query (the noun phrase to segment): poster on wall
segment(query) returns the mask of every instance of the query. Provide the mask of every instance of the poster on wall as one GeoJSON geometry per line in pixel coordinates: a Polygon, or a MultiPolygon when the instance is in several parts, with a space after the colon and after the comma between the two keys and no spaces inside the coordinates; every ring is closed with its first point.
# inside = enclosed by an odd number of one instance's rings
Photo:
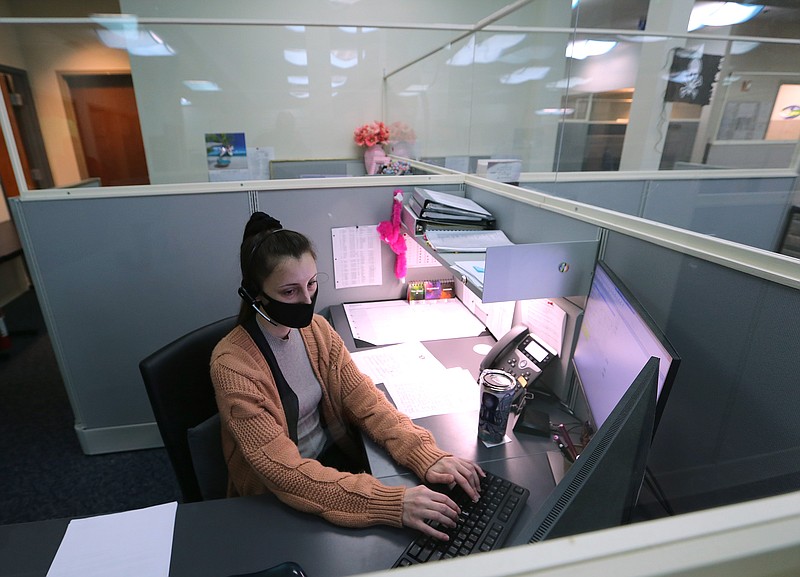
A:
{"type": "Polygon", "coordinates": [[[800,84],[782,84],[778,91],[769,122],[765,137],[766,140],[774,140],[795,141],[800,139],[800,84]]]}
{"type": "Polygon", "coordinates": [[[244,133],[206,133],[205,140],[209,178],[209,182],[233,181],[246,180],[250,179],[250,170],[248,164],[244,133]]]}
{"type": "Polygon", "coordinates": [[[718,72],[722,56],[703,54],[702,48],[694,51],[684,50],[677,50],[674,55],[668,79],[665,97],[666,102],[681,102],[702,105],[707,105],[710,101],[713,84],[718,72]]]}

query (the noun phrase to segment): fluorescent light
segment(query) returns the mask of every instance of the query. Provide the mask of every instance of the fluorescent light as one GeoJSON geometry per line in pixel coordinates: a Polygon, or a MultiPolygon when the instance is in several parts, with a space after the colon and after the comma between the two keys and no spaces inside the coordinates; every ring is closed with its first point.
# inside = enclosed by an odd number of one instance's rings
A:
{"type": "Polygon", "coordinates": [[[760,5],[741,4],[734,2],[698,2],[693,9],[690,18],[688,26],[688,31],[693,31],[706,26],[728,26],[738,24],[749,20],[756,16],[764,7],[760,5]]]}
{"type": "Polygon", "coordinates": [[[286,78],[290,84],[297,85],[309,85],[309,78],[306,76],[290,76],[286,78]]]}
{"type": "Polygon", "coordinates": [[[730,54],[738,55],[743,54],[749,52],[759,46],[761,42],[747,41],[732,41],[730,49],[730,54]]]}
{"type": "Polygon", "coordinates": [[[333,76],[331,79],[331,88],[338,88],[344,85],[347,81],[347,77],[345,76],[333,76]]]}
{"type": "Polygon", "coordinates": [[[575,59],[582,60],[588,57],[606,54],[616,46],[617,42],[611,41],[583,40],[582,41],[570,42],[567,47],[566,52],[566,56],[575,59]]]}
{"type": "Polygon", "coordinates": [[[378,28],[372,27],[358,27],[351,26],[347,27],[339,27],[339,30],[349,34],[366,33],[370,33],[378,30],[378,28]]]}
{"type": "Polygon", "coordinates": [[[542,116],[571,116],[574,112],[574,108],[544,108],[542,109],[536,110],[535,114],[542,116]]]}
{"type": "Polygon", "coordinates": [[[500,78],[500,83],[513,85],[535,80],[540,80],[546,76],[550,69],[549,67],[525,67],[517,70],[500,78]]]}
{"type": "Polygon", "coordinates": [[[475,36],[470,37],[468,43],[459,50],[447,62],[448,65],[455,66],[468,66],[474,63],[491,63],[498,60],[504,51],[520,43],[526,38],[526,34],[495,34],[476,44],[475,41],[475,36]]]}
{"type": "Polygon", "coordinates": [[[582,85],[587,83],[591,80],[585,78],[579,77],[569,77],[553,82],[548,83],[546,86],[549,89],[562,89],[574,87],[582,85]]]}
{"type": "Polygon", "coordinates": [[[300,25],[298,26],[285,26],[286,29],[290,31],[302,33],[305,32],[306,28],[305,26],[300,25]]]}
{"type": "Polygon", "coordinates": [[[354,67],[358,65],[358,53],[354,50],[332,50],[330,53],[330,64],[341,69],[346,69],[354,67]]]}
{"type": "Polygon", "coordinates": [[[307,66],[308,62],[307,51],[304,49],[284,49],[284,59],[291,64],[299,66],[307,66]]]}
{"type": "Polygon", "coordinates": [[[186,80],[182,82],[185,86],[191,90],[200,92],[219,91],[221,90],[217,84],[213,82],[205,80],[186,80]]]}
{"type": "Polygon", "coordinates": [[[136,16],[131,15],[95,14],[90,17],[105,28],[95,30],[102,43],[112,49],[123,49],[136,56],[163,56],[174,55],[175,51],[154,32],[149,30],[140,28],[136,16]]]}
{"type": "Polygon", "coordinates": [[[471,36],[466,45],[457,51],[451,58],[446,61],[446,64],[452,66],[468,66],[472,64],[474,60],[475,35],[471,36]]]}
{"type": "Polygon", "coordinates": [[[526,36],[525,34],[499,34],[488,37],[477,45],[475,51],[475,62],[480,63],[491,63],[496,61],[503,51],[518,44],[524,40],[526,36]]]}

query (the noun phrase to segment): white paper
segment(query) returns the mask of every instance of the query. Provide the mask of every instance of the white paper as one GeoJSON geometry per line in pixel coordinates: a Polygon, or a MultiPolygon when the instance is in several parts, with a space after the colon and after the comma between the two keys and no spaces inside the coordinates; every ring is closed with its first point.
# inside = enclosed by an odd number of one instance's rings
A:
{"type": "Polygon", "coordinates": [[[425,239],[433,249],[439,252],[485,252],[488,247],[513,245],[502,230],[428,230],[425,235],[425,239]]]}
{"type": "Polygon", "coordinates": [[[383,383],[411,371],[421,375],[437,373],[445,370],[445,366],[418,341],[412,341],[405,343],[359,351],[350,354],[360,371],[371,377],[374,382],[383,383]]]}
{"type": "Polygon", "coordinates": [[[169,571],[177,502],[137,510],[73,520],[69,523],[67,530],[46,577],[106,577],[110,575],[117,577],[131,576],[168,577],[169,571]]]}
{"type": "Polygon", "coordinates": [[[343,304],[353,337],[375,345],[383,345],[419,341],[445,339],[479,335],[485,327],[457,298],[410,302],[403,300],[343,304]]]}
{"type": "Polygon", "coordinates": [[[249,148],[248,146],[247,151],[248,166],[251,180],[266,180],[270,178],[269,170],[270,166],[270,161],[275,159],[274,147],[257,147],[249,148]]]}
{"type": "Polygon", "coordinates": [[[398,410],[414,419],[435,415],[479,410],[480,404],[479,386],[468,370],[461,368],[454,368],[425,375],[414,373],[398,374],[383,382],[398,410]]]}
{"type": "Polygon", "coordinates": [[[464,289],[462,296],[462,301],[467,308],[484,324],[494,337],[498,340],[510,330],[512,326],[516,301],[508,301],[493,303],[483,303],[480,298],[468,289],[464,289]]]}
{"type": "Polygon", "coordinates": [[[442,266],[441,263],[426,250],[415,240],[408,235],[404,233],[407,250],[406,254],[407,268],[416,268],[442,266]]]}
{"type": "Polygon", "coordinates": [[[332,228],[332,243],[335,285],[335,289],[363,286],[382,285],[381,239],[377,232],[377,225],[332,228]]]}
{"type": "Polygon", "coordinates": [[[530,300],[520,301],[521,320],[529,329],[531,333],[535,335],[554,350],[559,357],[561,356],[566,324],[566,312],[549,299],[534,299],[530,300]]]}

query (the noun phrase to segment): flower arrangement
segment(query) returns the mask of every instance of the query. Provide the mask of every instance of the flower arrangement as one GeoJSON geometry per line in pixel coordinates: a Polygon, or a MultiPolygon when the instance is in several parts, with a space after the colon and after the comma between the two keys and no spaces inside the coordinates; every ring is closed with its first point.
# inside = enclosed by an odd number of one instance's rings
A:
{"type": "Polygon", "coordinates": [[[365,124],[357,128],[354,132],[354,141],[360,146],[364,146],[368,147],[387,142],[389,138],[389,130],[383,122],[379,121],[373,121],[373,122],[365,124]]]}
{"type": "Polygon", "coordinates": [[[413,143],[416,139],[416,134],[412,127],[406,123],[397,121],[392,123],[389,127],[389,137],[391,141],[403,141],[413,143]]]}

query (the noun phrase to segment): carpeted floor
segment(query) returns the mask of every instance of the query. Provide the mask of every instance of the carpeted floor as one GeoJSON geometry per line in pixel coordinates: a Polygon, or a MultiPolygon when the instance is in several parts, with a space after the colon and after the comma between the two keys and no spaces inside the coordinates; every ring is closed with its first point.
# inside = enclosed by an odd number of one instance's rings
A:
{"type": "Polygon", "coordinates": [[[0,351],[0,524],[117,512],[178,500],[181,495],[164,449],[157,449],[88,456],[82,453],[73,427],[74,419],[34,292],[30,291],[4,308],[6,325],[11,333],[11,350],[0,351]]]}

